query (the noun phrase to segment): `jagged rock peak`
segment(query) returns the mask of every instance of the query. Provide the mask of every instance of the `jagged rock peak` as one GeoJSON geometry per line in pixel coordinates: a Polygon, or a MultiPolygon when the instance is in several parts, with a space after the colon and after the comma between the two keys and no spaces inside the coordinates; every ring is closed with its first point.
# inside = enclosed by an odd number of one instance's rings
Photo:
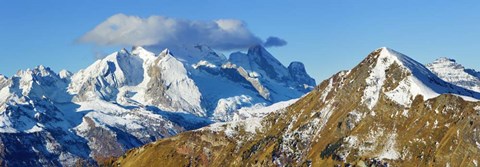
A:
{"type": "Polygon", "coordinates": [[[300,62],[296,61],[293,62],[292,61],[288,67],[289,72],[292,78],[296,81],[302,84],[306,84],[307,85],[312,86],[316,84],[314,79],[309,76],[306,71],[304,64],[300,62]]]}

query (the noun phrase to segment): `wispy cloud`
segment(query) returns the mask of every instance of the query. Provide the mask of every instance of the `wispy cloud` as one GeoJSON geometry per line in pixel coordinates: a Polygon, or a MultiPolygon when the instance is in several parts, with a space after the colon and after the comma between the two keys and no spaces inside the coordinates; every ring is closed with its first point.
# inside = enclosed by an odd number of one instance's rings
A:
{"type": "Polygon", "coordinates": [[[282,46],[286,44],[286,41],[277,37],[269,37],[265,42],[248,29],[246,23],[240,20],[232,19],[222,19],[209,21],[205,21],[178,19],[161,16],[151,16],[147,18],[143,18],[135,16],[130,16],[122,14],[117,14],[112,16],[78,39],[79,42],[107,46],[124,46],[129,45],[152,46],[161,46],[166,47],[174,45],[189,45],[204,44],[216,49],[223,50],[243,49],[258,44],[262,44],[267,47],[274,46],[282,46]]]}

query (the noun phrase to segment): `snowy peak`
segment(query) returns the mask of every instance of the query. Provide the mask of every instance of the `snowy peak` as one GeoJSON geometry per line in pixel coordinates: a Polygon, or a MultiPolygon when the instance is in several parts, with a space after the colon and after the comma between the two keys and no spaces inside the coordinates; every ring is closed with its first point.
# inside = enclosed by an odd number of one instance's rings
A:
{"type": "Polygon", "coordinates": [[[169,49],[168,48],[164,49],[164,50],[160,52],[159,56],[162,57],[166,56],[167,55],[171,55],[171,53],[169,49]]]}
{"type": "Polygon", "coordinates": [[[66,102],[70,100],[70,95],[66,92],[68,83],[68,79],[62,77],[49,68],[41,65],[31,69],[18,71],[16,75],[5,81],[9,85],[4,85],[2,101],[6,101],[6,98],[10,98],[14,101],[16,101],[20,98],[24,99],[25,96],[28,99],[47,99],[51,101],[58,102],[66,102]]]}
{"type": "Polygon", "coordinates": [[[60,76],[48,67],[42,66],[44,65],[40,65],[32,69],[22,70],[18,71],[17,74],[12,77],[13,78],[18,78],[23,81],[26,82],[34,82],[38,84],[40,84],[43,82],[52,82],[55,80],[60,80],[60,76]]]}
{"type": "Polygon", "coordinates": [[[197,49],[196,54],[203,59],[212,63],[216,65],[220,65],[226,62],[227,59],[226,58],[222,53],[217,52],[208,46],[202,45],[196,45],[193,47],[197,49]]]}
{"type": "Polygon", "coordinates": [[[226,57],[222,54],[218,52],[215,51],[209,47],[204,45],[194,45],[192,46],[174,46],[169,48],[169,52],[179,60],[183,63],[187,65],[190,65],[198,63],[200,61],[206,61],[210,63],[212,63],[218,66],[226,62],[226,57]]]}
{"type": "Polygon", "coordinates": [[[380,64],[385,63],[385,65],[393,65],[390,63],[396,63],[401,66],[405,69],[409,70],[412,75],[420,75],[417,77],[429,77],[427,78],[434,77],[435,79],[435,75],[432,74],[424,65],[409,57],[403,54],[392,49],[386,47],[382,47],[381,49],[380,47],[380,55],[379,55],[377,64],[380,64]]]}
{"type": "Polygon", "coordinates": [[[132,55],[139,56],[141,58],[145,61],[149,61],[155,59],[156,55],[153,53],[147,50],[140,46],[136,46],[132,47],[131,55],[132,53],[132,55]]]}
{"type": "Polygon", "coordinates": [[[39,65],[32,69],[22,70],[21,70],[16,73],[16,76],[35,75],[33,76],[41,76],[58,75],[48,67],[42,66],[44,65],[39,65]]]}
{"type": "Polygon", "coordinates": [[[437,59],[432,63],[426,65],[429,66],[436,65],[445,67],[452,66],[456,67],[457,68],[463,68],[463,66],[457,63],[456,60],[449,58],[445,57],[441,57],[437,59]]]}
{"type": "Polygon", "coordinates": [[[433,62],[426,65],[428,69],[432,71],[435,74],[442,79],[446,81],[467,89],[474,90],[472,91],[480,92],[480,73],[472,69],[467,69],[462,65],[458,63],[453,59],[443,57],[438,59],[433,62]]]}
{"type": "Polygon", "coordinates": [[[131,50],[132,54],[144,52],[150,52],[148,51],[144,48],[141,46],[132,46],[132,49],[131,50]]]}
{"type": "Polygon", "coordinates": [[[123,49],[106,57],[74,75],[70,87],[70,92],[75,95],[75,101],[89,101],[99,99],[120,104],[127,106],[144,105],[152,105],[166,111],[185,111],[204,116],[205,114],[200,104],[200,96],[198,90],[193,81],[190,79],[186,70],[182,63],[174,57],[168,49],[163,50],[158,56],[138,46],[132,48],[132,54],[123,49]]]}
{"type": "Polygon", "coordinates": [[[439,78],[423,65],[411,58],[403,54],[388,48],[383,47],[371,53],[364,62],[369,62],[369,75],[366,79],[366,86],[362,100],[362,103],[366,104],[368,108],[372,109],[377,102],[382,92],[389,98],[397,103],[405,106],[409,106],[417,95],[422,95],[426,99],[430,99],[438,96],[441,94],[455,94],[470,100],[480,99],[480,94],[457,86],[446,82],[439,78]]]}
{"type": "Polygon", "coordinates": [[[74,74],[69,71],[64,69],[62,70],[57,74],[61,77],[60,78],[64,79],[68,79],[74,74]]]}

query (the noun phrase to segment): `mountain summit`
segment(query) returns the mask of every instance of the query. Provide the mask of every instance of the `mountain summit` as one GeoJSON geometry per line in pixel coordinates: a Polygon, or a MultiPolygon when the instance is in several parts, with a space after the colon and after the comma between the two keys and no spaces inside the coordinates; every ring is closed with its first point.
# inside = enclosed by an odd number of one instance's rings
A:
{"type": "Polygon", "coordinates": [[[348,71],[341,71],[321,83],[312,91],[289,106],[274,109],[265,117],[260,119],[256,118],[220,124],[214,124],[200,130],[183,133],[172,138],[167,138],[130,151],[116,161],[114,165],[128,166],[152,164],[175,165],[232,166],[325,166],[344,165],[407,166],[413,164],[429,166],[447,166],[451,165],[472,166],[478,163],[480,155],[480,120],[480,97],[478,93],[447,82],[441,79],[421,64],[411,58],[389,48],[380,48],[369,54],[360,64],[348,71]]]}
{"type": "Polygon", "coordinates": [[[422,95],[426,100],[435,97],[441,94],[451,93],[463,96],[468,99],[468,97],[480,98],[480,94],[460,87],[444,81],[434,74],[423,65],[407,56],[388,48],[383,47],[370,54],[365,61],[373,62],[369,68],[370,73],[366,80],[367,84],[362,101],[366,103],[371,110],[376,102],[382,89],[384,89],[386,96],[397,103],[405,106],[409,106],[414,98],[418,95],[422,95]],[[386,87],[383,85],[385,84],[389,85],[386,87]]]}
{"type": "Polygon", "coordinates": [[[453,59],[442,57],[429,64],[426,65],[431,71],[444,80],[455,84],[462,87],[475,91],[480,92],[480,73],[472,69],[468,69],[458,63],[453,59]]]}

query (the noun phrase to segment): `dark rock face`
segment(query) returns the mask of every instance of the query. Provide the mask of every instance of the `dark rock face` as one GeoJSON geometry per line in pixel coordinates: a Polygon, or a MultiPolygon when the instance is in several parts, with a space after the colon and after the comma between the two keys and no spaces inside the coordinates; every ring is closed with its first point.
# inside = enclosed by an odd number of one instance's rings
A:
{"type": "Polygon", "coordinates": [[[280,81],[285,80],[288,78],[286,68],[275,58],[267,51],[262,46],[258,45],[259,46],[254,46],[250,48],[249,49],[247,55],[250,61],[251,62],[258,66],[258,68],[262,69],[269,78],[280,81]]]}
{"type": "Polygon", "coordinates": [[[306,71],[303,63],[299,62],[292,62],[288,67],[289,72],[292,79],[300,84],[303,84],[308,86],[316,84],[314,79],[309,76],[306,71]]]}
{"type": "Polygon", "coordinates": [[[315,80],[309,76],[306,72],[304,65],[300,62],[292,62],[287,68],[279,61],[274,57],[263,47],[259,45],[250,47],[247,54],[237,53],[233,53],[230,57],[230,62],[237,65],[242,67],[248,71],[254,71],[258,72],[261,77],[260,80],[262,82],[268,82],[271,80],[293,87],[300,91],[305,92],[309,92],[316,84],[315,80]]]}

